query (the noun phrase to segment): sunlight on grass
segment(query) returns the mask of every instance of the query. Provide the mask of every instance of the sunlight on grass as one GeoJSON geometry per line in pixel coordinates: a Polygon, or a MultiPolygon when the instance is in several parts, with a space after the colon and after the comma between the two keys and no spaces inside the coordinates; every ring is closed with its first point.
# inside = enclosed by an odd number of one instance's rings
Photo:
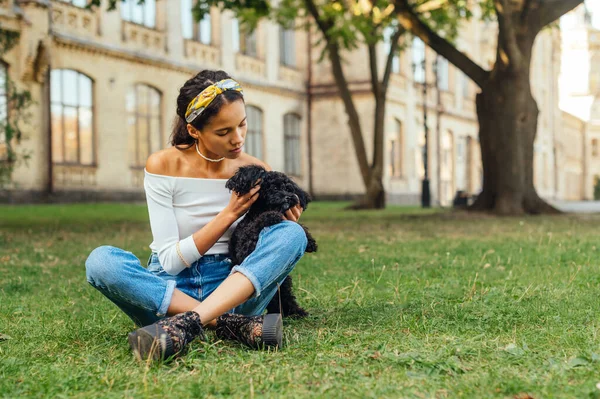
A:
{"type": "Polygon", "coordinates": [[[108,204],[0,207],[0,397],[220,397],[227,396],[308,397],[441,397],[504,398],[526,393],[536,398],[559,397],[570,398],[597,397],[600,367],[599,318],[600,271],[597,232],[600,216],[529,217],[500,219],[416,208],[392,207],[384,211],[346,211],[344,203],[312,203],[302,218],[319,243],[319,252],[305,256],[294,271],[296,291],[300,303],[312,313],[305,320],[285,320],[286,349],[273,353],[251,351],[231,343],[219,342],[210,334],[208,343],[194,342],[188,355],[168,365],[149,366],[136,363],[128,349],[126,336],[134,327],[132,322],[85,282],[84,263],[88,253],[99,245],[110,244],[130,250],[145,263],[151,238],[144,205],[108,204]]]}

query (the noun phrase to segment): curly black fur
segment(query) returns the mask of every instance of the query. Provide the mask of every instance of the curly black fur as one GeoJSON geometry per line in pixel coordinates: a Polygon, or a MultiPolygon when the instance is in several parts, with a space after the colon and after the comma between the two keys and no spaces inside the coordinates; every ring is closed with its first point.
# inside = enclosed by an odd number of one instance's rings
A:
{"type": "MultiPolygon", "coordinates": [[[[284,220],[283,214],[292,207],[298,204],[305,210],[311,200],[310,196],[285,174],[280,172],[270,172],[257,165],[251,165],[240,168],[233,177],[227,181],[226,187],[241,195],[248,193],[254,186],[260,183],[261,187],[258,199],[253,204],[235,229],[229,242],[229,251],[233,264],[238,265],[255,249],[259,235],[263,228],[277,224],[284,220]]],[[[280,291],[267,306],[268,313],[281,313],[285,316],[303,317],[309,314],[299,306],[292,290],[292,279],[289,275],[281,285],[280,291]]],[[[316,242],[304,225],[303,225],[308,241],[306,252],[316,252],[317,248],[316,242]]]]}

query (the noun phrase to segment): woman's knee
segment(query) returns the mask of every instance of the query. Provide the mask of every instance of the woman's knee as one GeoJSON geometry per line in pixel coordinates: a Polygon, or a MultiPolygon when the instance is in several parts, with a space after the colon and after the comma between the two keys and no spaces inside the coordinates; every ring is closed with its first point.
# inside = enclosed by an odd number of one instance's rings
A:
{"type": "Polygon", "coordinates": [[[296,250],[299,254],[303,254],[305,252],[308,242],[306,234],[303,227],[299,224],[295,222],[289,221],[284,221],[276,226],[280,229],[279,233],[285,241],[286,247],[296,250]]]}
{"type": "Polygon", "coordinates": [[[102,246],[93,250],[88,257],[85,263],[87,281],[92,284],[97,284],[105,281],[110,278],[110,275],[114,273],[115,266],[114,257],[114,252],[119,249],[111,246],[102,246]]]}

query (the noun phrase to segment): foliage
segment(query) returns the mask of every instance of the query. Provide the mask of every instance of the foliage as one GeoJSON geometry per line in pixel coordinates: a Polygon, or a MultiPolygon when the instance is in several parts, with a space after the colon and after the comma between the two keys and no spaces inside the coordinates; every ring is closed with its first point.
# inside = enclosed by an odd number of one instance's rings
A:
{"type": "Polygon", "coordinates": [[[600,362],[598,340],[600,253],[597,237],[598,215],[512,218],[501,219],[391,207],[383,211],[342,212],[342,204],[312,203],[302,218],[320,244],[319,252],[305,256],[293,271],[298,299],[313,314],[305,320],[285,320],[285,349],[275,353],[248,350],[238,344],[218,341],[210,331],[208,343],[194,342],[188,355],[169,365],[150,366],[136,363],[127,346],[127,334],[135,326],[121,311],[86,282],[84,263],[89,251],[102,243],[130,250],[144,262],[148,257],[151,238],[145,206],[128,204],[25,206],[1,206],[0,241],[0,398],[77,397],[81,398],[166,397],[285,397],[494,398],[531,397],[573,398],[596,397],[600,362]]]}
{"type": "MultiPolygon", "coordinates": [[[[20,90],[7,74],[4,91],[6,90],[8,115],[4,120],[0,120],[0,160],[0,190],[10,185],[15,167],[22,163],[26,163],[30,157],[30,152],[16,148],[23,138],[23,128],[30,116],[30,107],[33,103],[31,93],[27,90],[20,90]]],[[[14,32],[0,29],[0,58],[17,44],[20,36],[18,32],[14,32]]]]}

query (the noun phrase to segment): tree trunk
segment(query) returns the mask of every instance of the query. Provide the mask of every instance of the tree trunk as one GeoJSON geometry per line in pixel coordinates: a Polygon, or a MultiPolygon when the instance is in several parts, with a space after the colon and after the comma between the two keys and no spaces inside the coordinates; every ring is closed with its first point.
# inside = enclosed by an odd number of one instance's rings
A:
{"type": "Polygon", "coordinates": [[[533,176],[534,144],[537,130],[538,110],[537,104],[532,95],[529,78],[529,61],[522,63],[516,71],[514,65],[510,70],[496,66],[476,99],[477,111],[480,129],[479,135],[483,168],[483,189],[470,210],[491,211],[500,215],[511,215],[549,213],[559,212],[539,197],[534,186],[533,176]]]}
{"type": "Polygon", "coordinates": [[[368,184],[366,184],[366,193],[358,202],[350,206],[349,209],[384,209],[386,205],[385,190],[383,184],[384,158],[384,126],[386,101],[385,94],[380,91],[375,97],[374,127],[373,138],[373,156],[372,165],[370,169],[368,184]]]}

